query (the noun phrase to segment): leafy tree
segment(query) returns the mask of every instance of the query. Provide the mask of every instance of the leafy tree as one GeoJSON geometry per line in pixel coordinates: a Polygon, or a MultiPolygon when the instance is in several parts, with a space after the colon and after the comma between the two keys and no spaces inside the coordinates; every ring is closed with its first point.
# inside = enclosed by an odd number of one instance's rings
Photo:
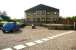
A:
{"type": "Polygon", "coordinates": [[[10,19],[9,15],[8,17],[6,11],[2,12],[4,13],[0,13],[0,20],[7,21],[11,20],[10,19]]]}
{"type": "Polygon", "coordinates": [[[68,17],[65,19],[73,20],[71,21],[76,21],[76,16],[71,16],[73,17],[68,17]]]}
{"type": "Polygon", "coordinates": [[[76,21],[76,16],[73,16],[71,19],[74,21],[76,21]]]}
{"type": "Polygon", "coordinates": [[[6,21],[10,20],[10,17],[2,15],[0,15],[0,18],[1,16],[2,20],[6,20],[6,21]]]}
{"type": "Polygon", "coordinates": [[[71,21],[72,17],[68,17],[65,19],[70,19],[71,21]]]}

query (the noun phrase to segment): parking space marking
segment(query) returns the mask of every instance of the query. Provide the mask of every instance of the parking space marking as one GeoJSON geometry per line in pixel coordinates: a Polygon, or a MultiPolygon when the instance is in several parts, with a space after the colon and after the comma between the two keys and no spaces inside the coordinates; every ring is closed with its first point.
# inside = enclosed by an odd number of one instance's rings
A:
{"type": "Polygon", "coordinates": [[[14,49],[19,50],[25,48],[27,46],[21,45],[17,45],[13,47],[14,49]]]}
{"type": "Polygon", "coordinates": [[[45,38],[41,40],[46,41],[51,40],[47,38],[45,38]]]}
{"type": "Polygon", "coordinates": [[[14,50],[11,48],[4,48],[6,49],[1,49],[4,50],[14,50]]]}
{"type": "Polygon", "coordinates": [[[59,34],[58,34],[54,36],[48,37],[49,39],[53,39],[58,37],[61,36],[66,35],[64,34],[69,34],[75,31],[68,31],[70,32],[66,32],[59,34]]]}
{"type": "MultiPolygon", "coordinates": [[[[42,40],[37,40],[33,42],[24,43],[26,44],[24,45],[17,45],[13,47],[14,49],[19,50],[20,50],[26,47],[35,45],[35,44],[39,43],[43,43],[44,41],[48,41],[48,40],[56,38],[62,36],[66,34],[69,34],[75,31],[69,31],[67,32],[63,32],[65,33],[58,34],[54,36],[49,37],[41,39],[42,40]]],[[[4,48],[6,49],[1,49],[4,50],[14,50],[11,48],[4,48]]]]}
{"type": "Polygon", "coordinates": [[[37,43],[31,42],[27,42],[29,43],[24,43],[28,46],[32,46],[36,44],[37,43]]]}
{"type": "Polygon", "coordinates": [[[53,39],[53,37],[48,37],[49,39],[53,39]]]}
{"type": "Polygon", "coordinates": [[[42,43],[44,41],[40,40],[36,40],[38,41],[33,41],[37,43],[42,43]]]}
{"type": "Polygon", "coordinates": [[[65,35],[65,34],[69,34],[75,31],[68,31],[70,32],[66,32],[59,34],[56,35],[51,37],[52,38],[54,38],[65,35]]]}

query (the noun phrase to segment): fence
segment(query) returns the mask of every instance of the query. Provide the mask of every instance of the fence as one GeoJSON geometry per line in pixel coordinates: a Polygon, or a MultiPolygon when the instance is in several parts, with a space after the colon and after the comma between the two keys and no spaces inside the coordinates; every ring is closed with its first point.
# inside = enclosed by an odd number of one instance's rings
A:
{"type": "Polygon", "coordinates": [[[58,30],[56,29],[61,30],[75,30],[76,28],[75,24],[42,24],[42,26],[48,28],[49,29],[53,29],[58,30]]]}

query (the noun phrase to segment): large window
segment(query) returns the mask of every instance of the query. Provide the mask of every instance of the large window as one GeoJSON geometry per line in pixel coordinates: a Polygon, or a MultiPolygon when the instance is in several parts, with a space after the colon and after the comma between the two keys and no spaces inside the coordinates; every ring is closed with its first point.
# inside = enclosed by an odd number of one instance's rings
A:
{"type": "Polygon", "coordinates": [[[54,12],[55,16],[57,13],[58,12],[54,12]]]}
{"type": "Polygon", "coordinates": [[[40,18],[37,18],[37,22],[40,22],[40,18]]]}
{"type": "Polygon", "coordinates": [[[45,21],[45,18],[41,18],[41,21],[45,21]]]}
{"type": "Polygon", "coordinates": [[[52,13],[48,12],[47,12],[48,15],[52,13]]]}
{"type": "Polygon", "coordinates": [[[42,10],[42,15],[45,15],[46,14],[46,10],[42,10]]]}
{"type": "Polygon", "coordinates": [[[39,10],[35,12],[37,13],[35,14],[40,15],[45,15],[46,14],[46,10],[39,10]]]}

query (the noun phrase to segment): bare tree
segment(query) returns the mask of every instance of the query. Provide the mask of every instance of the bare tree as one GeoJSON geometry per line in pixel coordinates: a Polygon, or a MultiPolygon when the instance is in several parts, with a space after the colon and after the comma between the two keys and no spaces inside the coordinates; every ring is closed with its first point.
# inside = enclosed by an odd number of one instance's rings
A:
{"type": "Polygon", "coordinates": [[[0,10],[0,15],[2,15],[2,12],[0,10]]]}

